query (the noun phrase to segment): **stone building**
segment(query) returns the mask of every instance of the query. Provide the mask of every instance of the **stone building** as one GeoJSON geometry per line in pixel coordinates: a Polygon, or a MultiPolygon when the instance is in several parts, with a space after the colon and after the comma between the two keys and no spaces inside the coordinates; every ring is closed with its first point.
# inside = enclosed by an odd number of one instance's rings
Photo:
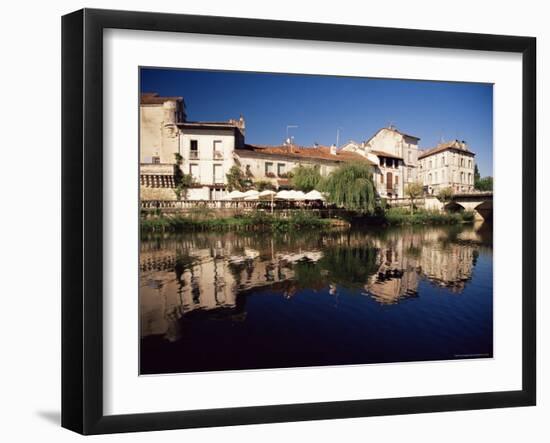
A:
{"type": "Polygon", "coordinates": [[[245,144],[245,121],[242,116],[238,119],[231,119],[225,122],[187,121],[185,103],[182,97],[162,97],[154,93],[141,94],[140,113],[140,187],[142,200],[172,200],[176,199],[174,177],[176,154],[180,155],[182,172],[193,177],[195,184],[188,191],[187,199],[192,200],[222,200],[227,194],[227,175],[232,166],[238,165],[252,181],[270,181],[277,188],[288,185],[288,173],[298,165],[309,166],[319,165],[321,175],[327,175],[344,161],[370,161],[356,154],[337,150],[336,146],[327,147],[323,146],[303,147],[292,144],[286,144],[279,146],[266,146],[245,144]]]}
{"type": "Polygon", "coordinates": [[[424,186],[425,194],[437,194],[441,189],[450,187],[456,193],[474,191],[474,183],[475,153],[470,150],[465,142],[456,140],[438,144],[435,148],[420,150],[418,146],[419,137],[402,133],[393,127],[379,129],[375,135],[365,142],[359,143],[351,141],[341,147],[343,151],[359,153],[372,161],[375,165],[374,173],[379,196],[389,198],[400,198],[405,197],[406,184],[418,182],[424,186]]]}
{"type": "Polygon", "coordinates": [[[243,118],[229,120],[224,122],[187,121],[185,105],[182,97],[161,97],[154,93],[141,94],[140,113],[140,171],[141,199],[146,200],[175,200],[174,182],[157,177],[166,175],[168,170],[175,167],[177,153],[181,156],[181,168],[183,173],[192,175],[196,184],[188,192],[188,200],[215,200],[222,199],[225,193],[226,175],[235,163],[234,156],[235,149],[244,147],[245,123],[243,118]]]}
{"type": "Polygon", "coordinates": [[[351,141],[342,146],[341,150],[345,152],[352,152],[360,154],[375,164],[374,173],[377,189],[380,196],[386,198],[403,198],[406,184],[417,181],[418,142],[421,138],[400,132],[394,126],[379,129],[368,141],[360,143],[351,141]]]}
{"type": "Polygon", "coordinates": [[[474,180],[475,154],[468,147],[464,141],[453,140],[453,141],[439,144],[434,148],[426,150],[420,153],[418,163],[419,181],[423,183],[425,191],[430,194],[436,194],[442,189],[451,187],[455,193],[466,192],[470,192],[474,190],[474,180]]]}
{"type": "Polygon", "coordinates": [[[372,162],[355,153],[337,150],[335,146],[328,147],[324,146],[303,147],[290,144],[278,146],[252,145],[247,144],[244,148],[235,150],[235,161],[252,181],[270,181],[276,188],[285,187],[289,182],[289,172],[300,166],[312,167],[317,166],[322,176],[326,176],[343,163],[353,161],[365,161],[373,166],[372,162]]]}
{"type": "Polygon", "coordinates": [[[360,143],[351,141],[340,147],[315,145],[311,147],[298,146],[292,143],[275,146],[245,144],[245,121],[243,117],[222,122],[210,121],[188,121],[184,99],[180,97],[162,97],[155,93],[143,93],[140,100],[140,187],[142,200],[174,200],[176,161],[178,156],[182,172],[193,176],[194,184],[188,191],[187,200],[223,200],[227,193],[227,174],[234,165],[238,165],[251,181],[269,181],[277,188],[288,186],[288,173],[298,166],[318,166],[323,177],[345,162],[365,161],[371,164],[378,194],[384,198],[404,198],[407,183],[421,182],[426,192],[436,194],[441,188],[452,187],[455,192],[468,192],[473,190],[474,179],[475,155],[463,142],[442,143],[432,149],[421,151],[418,146],[420,138],[400,131],[393,126],[379,129],[369,140],[360,143]]]}

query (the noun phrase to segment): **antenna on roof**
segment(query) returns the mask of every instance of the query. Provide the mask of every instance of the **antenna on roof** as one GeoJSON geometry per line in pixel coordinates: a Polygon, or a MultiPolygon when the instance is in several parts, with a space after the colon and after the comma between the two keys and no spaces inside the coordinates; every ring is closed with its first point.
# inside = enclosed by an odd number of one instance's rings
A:
{"type": "Polygon", "coordinates": [[[290,138],[289,137],[289,129],[298,128],[298,125],[287,125],[286,128],[286,138],[287,142],[289,142],[293,141],[294,137],[290,138]]]}
{"type": "Polygon", "coordinates": [[[390,121],[388,125],[388,129],[393,130],[395,129],[394,121],[390,121]]]}
{"type": "Polygon", "coordinates": [[[338,127],[336,131],[336,144],[337,148],[339,146],[340,130],[344,128],[338,127]]]}

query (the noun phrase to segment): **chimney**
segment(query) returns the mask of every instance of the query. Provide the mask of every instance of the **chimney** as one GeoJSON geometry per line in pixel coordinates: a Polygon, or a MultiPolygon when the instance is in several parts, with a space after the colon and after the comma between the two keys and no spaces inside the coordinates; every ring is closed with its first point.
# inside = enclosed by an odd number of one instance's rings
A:
{"type": "Polygon", "coordinates": [[[460,144],[461,144],[461,148],[465,150],[467,150],[467,145],[465,141],[463,139],[460,144]]]}
{"type": "Polygon", "coordinates": [[[239,126],[244,133],[245,128],[246,128],[245,124],[245,120],[242,114],[241,113],[239,120],[239,126]]]}
{"type": "Polygon", "coordinates": [[[332,144],[330,147],[330,154],[333,155],[337,155],[337,148],[335,144],[332,144]]]}

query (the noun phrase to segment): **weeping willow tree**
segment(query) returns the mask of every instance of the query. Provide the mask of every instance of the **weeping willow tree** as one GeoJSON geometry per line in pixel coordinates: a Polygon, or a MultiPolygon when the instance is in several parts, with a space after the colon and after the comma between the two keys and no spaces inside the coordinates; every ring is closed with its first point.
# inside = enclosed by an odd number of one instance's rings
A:
{"type": "Polygon", "coordinates": [[[349,163],[341,166],[332,172],[326,179],[321,182],[321,190],[328,194],[328,201],[346,209],[362,212],[373,212],[375,208],[376,198],[376,188],[373,179],[373,173],[370,165],[365,162],[359,162],[357,163],[349,163]]]}

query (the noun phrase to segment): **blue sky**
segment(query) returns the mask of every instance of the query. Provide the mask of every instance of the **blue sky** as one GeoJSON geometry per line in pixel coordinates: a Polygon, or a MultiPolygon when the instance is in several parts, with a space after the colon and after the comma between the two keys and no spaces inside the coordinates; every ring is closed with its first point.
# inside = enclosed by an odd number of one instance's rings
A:
{"type": "Polygon", "coordinates": [[[420,149],[434,147],[442,138],[446,141],[456,139],[465,140],[476,154],[476,160],[482,176],[492,175],[493,117],[493,89],[491,84],[440,82],[341,77],[171,69],[157,69],[141,68],[140,92],[157,92],[161,95],[183,96],[187,106],[188,119],[217,121],[237,118],[242,114],[246,120],[246,142],[260,144],[281,144],[286,137],[287,125],[299,125],[289,131],[298,145],[310,145],[314,143],[330,145],[336,142],[336,131],[340,128],[340,144],[351,139],[358,141],[367,140],[379,129],[392,123],[401,131],[420,137],[420,149]]]}

